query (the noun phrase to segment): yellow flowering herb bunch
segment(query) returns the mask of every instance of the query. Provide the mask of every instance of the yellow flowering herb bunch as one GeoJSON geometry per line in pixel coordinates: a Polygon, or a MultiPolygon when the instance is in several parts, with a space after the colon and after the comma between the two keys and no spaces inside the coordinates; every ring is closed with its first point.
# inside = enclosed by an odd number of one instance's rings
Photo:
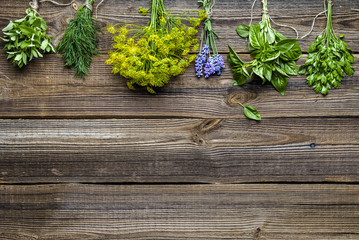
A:
{"type": "Polygon", "coordinates": [[[200,24],[201,20],[207,18],[203,11],[198,14],[199,18],[192,18],[184,14],[174,16],[166,12],[164,5],[163,0],[152,0],[152,5],[150,9],[139,8],[139,12],[145,16],[149,10],[151,14],[151,19],[147,26],[143,27],[129,24],[119,24],[107,26],[107,30],[115,36],[113,38],[114,42],[113,47],[115,50],[109,53],[109,58],[106,63],[112,65],[112,71],[115,75],[118,73],[127,79],[127,84],[128,88],[133,90],[135,85],[147,87],[147,91],[154,94],[154,88],[163,86],[170,80],[171,76],[176,76],[184,73],[185,68],[189,66],[191,62],[195,60],[196,56],[188,53],[191,51],[196,51],[198,47],[196,36],[197,29],[200,24]],[[185,20],[190,22],[192,26],[187,26],[180,21],[185,20]]]}

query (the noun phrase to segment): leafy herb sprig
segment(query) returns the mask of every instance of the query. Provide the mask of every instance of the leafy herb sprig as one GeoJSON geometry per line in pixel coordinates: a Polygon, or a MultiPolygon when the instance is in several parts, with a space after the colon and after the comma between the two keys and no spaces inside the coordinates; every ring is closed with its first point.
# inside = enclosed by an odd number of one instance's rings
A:
{"type": "Polygon", "coordinates": [[[25,11],[27,15],[24,18],[12,21],[2,30],[5,36],[1,39],[6,42],[4,49],[8,55],[8,59],[12,59],[12,62],[15,67],[21,68],[35,58],[43,57],[43,53],[50,52],[55,52],[54,48],[51,43],[52,36],[48,36],[46,33],[47,29],[47,25],[45,21],[35,10],[29,8],[25,11]]]}
{"type": "Polygon", "coordinates": [[[57,51],[62,54],[63,59],[66,67],[74,67],[75,71],[75,75],[84,79],[87,74],[88,74],[90,65],[91,65],[93,55],[100,54],[97,50],[98,34],[100,32],[100,28],[94,23],[92,16],[92,9],[94,2],[93,0],[86,0],[85,5],[80,7],[77,12],[75,17],[69,24],[61,41],[57,47],[57,51]]]}
{"type": "Polygon", "coordinates": [[[154,88],[163,86],[169,81],[171,77],[184,73],[185,69],[197,56],[189,54],[190,50],[196,51],[199,47],[195,36],[197,32],[196,28],[200,25],[201,20],[206,17],[203,11],[199,11],[199,18],[192,18],[183,13],[175,16],[166,11],[163,0],[152,0],[152,5],[150,9],[143,9],[141,6],[139,11],[143,16],[150,12],[151,18],[147,26],[143,27],[129,24],[124,24],[108,25],[107,30],[113,34],[117,34],[113,38],[115,42],[113,46],[115,50],[109,53],[109,59],[105,62],[112,65],[112,71],[114,74],[118,73],[127,79],[127,87],[134,90],[134,85],[145,86],[148,92],[155,94],[154,88]],[[192,24],[192,28],[185,25],[180,20],[187,20],[192,24]]]}
{"type": "Polygon", "coordinates": [[[246,81],[254,76],[258,77],[263,80],[263,84],[268,81],[274,86],[277,91],[284,95],[286,90],[287,82],[290,75],[298,75],[296,61],[301,57],[302,53],[299,44],[297,43],[297,39],[289,39],[273,29],[270,23],[270,18],[268,11],[267,0],[262,0],[263,9],[262,20],[259,24],[247,26],[248,25],[239,25],[236,30],[239,36],[245,38],[249,38],[249,43],[248,48],[251,52],[250,54],[254,59],[253,61],[247,62],[242,61],[235,51],[229,46],[229,51],[228,60],[232,68],[234,81],[234,85],[243,85],[246,81]]]}
{"type": "Polygon", "coordinates": [[[314,92],[327,95],[329,90],[333,87],[336,88],[341,85],[341,81],[345,73],[350,77],[354,75],[354,70],[351,65],[354,60],[351,49],[347,48],[347,44],[341,39],[344,35],[340,35],[339,38],[335,35],[332,23],[332,1],[330,0],[328,2],[327,25],[325,31],[317,37],[315,41],[308,50],[308,58],[303,66],[301,66],[299,73],[308,75],[306,79],[309,86],[313,86],[314,92]]]}
{"type": "Polygon", "coordinates": [[[215,41],[215,37],[219,38],[212,26],[212,9],[214,5],[214,0],[198,0],[198,2],[208,16],[208,18],[204,21],[204,25],[202,33],[200,48],[200,53],[196,55],[195,68],[197,77],[199,78],[204,75],[206,79],[210,76],[215,74],[220,75],[223,68],[225,68],[223,57],[219,55],[215,41]]]}

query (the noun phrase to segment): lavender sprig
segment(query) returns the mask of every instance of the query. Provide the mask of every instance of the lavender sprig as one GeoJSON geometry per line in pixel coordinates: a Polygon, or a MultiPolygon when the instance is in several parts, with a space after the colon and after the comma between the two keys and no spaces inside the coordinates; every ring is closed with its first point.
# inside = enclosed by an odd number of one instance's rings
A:
{"type": "Polygon", "coordinates": [[[204,26],[202,34],[200,53],[197,56],[195,66],[196,74],[198,78],[204,75],[206,79],[215,74],[221,75],[223,67],[225,69],[224,61],[222,56],[218,54],[218,52],[215,41],[215,37],[219,38],[217,34],[214,31],[212,25],[212,16],[213,0],[198,0],[198,1],[208,16],[204,23],[204,26]]]}

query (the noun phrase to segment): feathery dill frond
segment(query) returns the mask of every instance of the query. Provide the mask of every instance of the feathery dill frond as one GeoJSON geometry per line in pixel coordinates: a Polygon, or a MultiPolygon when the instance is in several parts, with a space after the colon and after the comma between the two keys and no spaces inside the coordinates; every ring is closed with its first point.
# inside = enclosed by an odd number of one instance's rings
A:
{"type": "MultiPolygon", "coordinates": [[[[92,60],[92,56],[100,53],[96,50],[97,46],[99,26],[98,28],[94,22],[91,15],[92,12],[86,5],[79,8],[77,12],[77,16],[70,22],[60,43],[56,48],[59,53],[63,54],[63,59],[66,67],[74,67],[75,71],[75,75],[85,79],[85,77],[88,73],[92,60]]],[[[87,3],[93,5],[93,0],[86,0],[87,3]]]]}

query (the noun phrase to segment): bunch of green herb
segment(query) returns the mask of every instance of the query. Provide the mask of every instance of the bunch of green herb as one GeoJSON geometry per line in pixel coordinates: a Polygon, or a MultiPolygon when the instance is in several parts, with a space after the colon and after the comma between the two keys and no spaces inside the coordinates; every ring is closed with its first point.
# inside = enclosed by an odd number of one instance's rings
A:
{"type": "Polygon", "coordinates": [[[12,62],[15,67],[21,68],[29,63],[33,58],[43,57],[43,53],[50,52],[55,52],[54,48],[51,43],[52,37],[46,34],[47,26],[45,20],[34,10],[29,7],[26,11],[26,15],[24,18],[12,21],[2,30],[5,36],[1,39],[6,42],[4,49],[8,55],[8,59],[13,59],[12,62]]]}
{"type": "Polygon", "coordinates": [[[222,56],[218,54],[218,52],[215,41],[215,37],[219,38],[218,37],[214,30],[212,26],[212,9],[214,5],[214,0],[198,0],[199,4],[204,10],[208,17],[204,22],[200,47],[200,53],[196,55],[195,68],[197,77],[199,78],[204,75],[206,79],[207,78],[212,75],[216,74],[221,76],[222,69],[225,68],[224,61],[222,56]]]}
{"type": "Polygon", "coordinates": [[[339,38],[335,35],[332,23],[332,1],[330,0],[328,2],[327,25],[325,31],[317,37],[315,41],[308,50],[308,58],[303,66],[301,66],[299,73],[308,75],[306,79],[309,86],[313,86],[314,92],[327,95],[329,89],[339,87],[341,82],[345,72],[349,76],[353,76],[354,70],[351,65],[353,63],[354,59],[352,52],[344,41],[340,39],[342,35],[339,38]]]}
{"type": "Polygon", "coordinates": [[[234,80],[234,85],[243,85],[246,81],[254,76],[258,77],[263,80],[263,84],[268,81],[274,86],[277,91],[284,95],[286,90],[287,82],[290,75],[298,75],[297,70],[296,61],[301,57],[302,53],[296,39],[289,39],[273,29],[270,23],[270,18],[268,11],[267,0],[262,0],[263,9],[262,20],[259,24],[247,26],[248,25],[239,25],[236,30],[239,36],[245,38],[249,38],[249,43],[248,48],[251,52],[250,54],[254,59],[253,61],[247,62],[242,61],[234,50],[229,45],[229,51],[228,60],[232,68],[234,80]]]}
{"type": "Polygon", "coordinates": [[[76,14],[77,15],[69,24],[67,28],[61,41],[57,47],[57,51],[63,55],[63,59],[66,67],[74,67],[75,71],[75,75],[84,79],[87,74],[88,74],[90,65],[91,65],[93,55],[99,54],[100,53],[96,50],[98,41],[98,33],[100,29],[94,22],[92,18],[92,9],[94,2],[93,0],[86,0],[85,5],[79,8],[76,14]]]}
{"type": "Polygon", "coordinates": [[[192,18],[184,14],[174,16],[166,11],[163,0],[152,0],[152,4],[151,8],[146,10],[141,7],[139,12],[145,16],[150,10],[151,18],[147,26],[143,27],[129,24],[125,25],[121,24],[117,24],[113,26],[109,25],[107,29],[111,34],[116,34],[113,38],[115,42],[113,46],[115,51],[109,53],[109,58],[105,63],[113,65],[112,70],[114,74],[119,73],[127,79],[127,85],[130,89],[134,89],[134,85],[145,86],[148,92],[155,93],[154,88],[164,86],[172,76],[176,76],[184,73],[185,69],[197,56],[189,54],[190,50],[195,51],[198,47],[197,40],[195,36],[197,32],[196,28],[200,25],[201,20],[207,16],[202,12],[199,13],[199,18],[192,18]],[[187,20],[194,26],[190,27],[183,24],[180,20],[187,20]]]}

